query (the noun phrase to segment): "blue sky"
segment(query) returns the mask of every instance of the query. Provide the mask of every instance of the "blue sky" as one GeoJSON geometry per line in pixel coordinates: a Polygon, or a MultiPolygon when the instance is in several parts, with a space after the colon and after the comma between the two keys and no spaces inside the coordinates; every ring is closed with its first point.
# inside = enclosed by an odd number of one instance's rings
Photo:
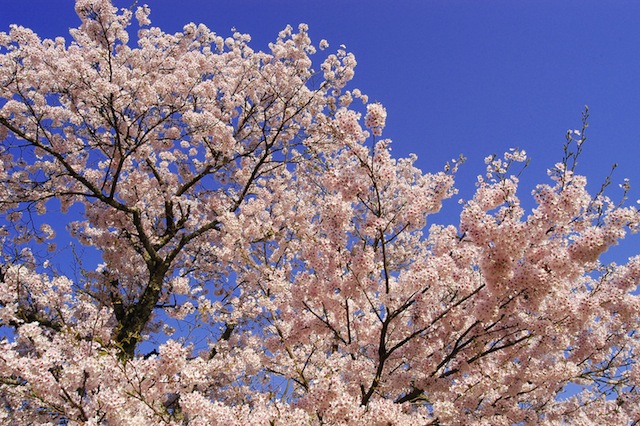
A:
{"type": "MultiPolygon", "coordinates": [[[[626,176],[632,181],[631,203],[640,197],[640,85],[636,82],[640,73],[640,1],[554,0],[443,0],[381,1],[309,0],[287,1],[243,0],[229,1],[185,0],[149,0],[152,24],[173,33],[189,22],[203,23],[222,36],[230,35],[232,27],[252,35],[252,48],[263,51],[286,24],[308,23],[312,40],[328,39],[333,50],[344,43],[359,61],[353,85],[387,107],[388,117],[384,136],[393,139],[393,152],[399,157],[414,151],[419,157],[418,165],[425,171],[439,171],[446,161],[463,153],[468,159],[457,179],[461,198],[471,197],[476,176],[484,171],[483,157],[515,147],[527,150],[533,160],[523,176],[522,197],[526,199],[534,184],[546,180],[546,170],[561,159],[565,130],[580,127],[580,114],[585,104],[589,105],[591,117],[587,144],[578,170],[588,176],[592,192],[596,192],[614,163],[618,163],[611,195],[620,196],[617,184],[626,176]]],[[[73,1],[1,0],[0,32],[14,22],[33,29],[43,37],[68,36],[68,29],[80,23],[73,10],[73,1]]],[[[635,236],[608,256],[620,259],[640,252],[640,236],[635,236]]],[[[436,221],[457,224],[455,200],[436,221]]],[[[127,8],[132,1],[116,1],[116,5],[127,8]]]]}

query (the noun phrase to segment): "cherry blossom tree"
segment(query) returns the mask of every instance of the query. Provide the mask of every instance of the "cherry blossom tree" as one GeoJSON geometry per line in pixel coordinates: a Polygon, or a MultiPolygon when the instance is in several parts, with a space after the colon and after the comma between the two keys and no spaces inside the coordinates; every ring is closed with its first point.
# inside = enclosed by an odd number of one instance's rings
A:
{"type": "Polygon", "coordinates": [[[315,69],[311,59],[316,52],[304,26],[284,29],[266,53],[250,49],[248,35],[236,33],[225,40],[202,25],[189,24],[173,35],[151,25],[147,6],[118,11],[108,0],[75,0],[81,26],[71,31],[73,41],[43,39],[19,25],[0,35],[0,199],[2,254],[0,273],[0,417],[4,424],[328,425],[333,424],[407,425],[636,424],[640,422],[638,346],[640,256],[621,264],[602,264],[600,255],[640,224],[640,212],[600,193],[589,194],[575,164],[585,142],[586,112],[581,130],[568,132],[563,159],[549,171],[550,182],[538,185],[533,192],[535,207],[527,212],[520,204],[517,175],[527,155],[519,150],[487,158],[487,175],[478,178],[475,196],[463,204],[458,225],[427,225],[427,217],[440,209],[443,201],[455,194],[454,176],[460,162],[450,162],[441,172],[425,174],[415,166],[416,156],[397,159],[390,155],[390,140],[382,139],[386,110],[349,85],[357,61],[343,49],[325,56],[315,69]],[[75,257],[59,245],[65,236],[86,247],[88,255],[75,257]],[[91,266],[91,253],[99,253],[101,261],[91,266]],[[136,44],[128,33],[137,25],[136,44]]]}

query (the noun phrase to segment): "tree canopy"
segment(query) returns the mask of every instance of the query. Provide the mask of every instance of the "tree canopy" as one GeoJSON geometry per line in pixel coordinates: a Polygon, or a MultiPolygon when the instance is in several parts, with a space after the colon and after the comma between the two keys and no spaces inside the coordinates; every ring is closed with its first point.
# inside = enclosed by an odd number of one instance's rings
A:
{"type": "Polygon", "coordinates": [[[638,208],[608,198],[605,189],[590,195],[576,165],[586,139],[588,109],[579,129],[567,132],[564,155],[532,193],[536,208],[525,212],[518,195],[518,175],[528,159],[521,149],[486,158],[487,174],[477,179],[475,196],[463,204],[458,224],[427,226],[427,218],[456,193],[454,178],[461,161],[450,161],[440,172],[424,173],[415,166],[416,157],[394,158],[383,134],[387,110],[350,85],[356,60],[342,48],[333,53],[317,53],[304,25],[285,28],[265,53],[251,49],[248,34],[220,37],[203,25],[190,24],[174,35],[151,25],[148,7],[118,10],[107,0],[76,0],[81,26],[71,31],[73,41],[40,39],[33,31],[16,25],[0,36],[0,207],[3,264],[0,268],[0,417],[5,424],[381,424],[503,425],[524,424],[637,424],[640,420],[638,348],[640,256],[621,264],[601,264],[600,255],[640,224],[638,208]],[[98,267],[86,268],[86,259],[62,253],[56,242],[63,233],[101,256],[98,267]],[[139,29],[132,43],[129,33],[135,25],[139,29]],[[56,265],[63,256],[73,267],[56,265]],[[579,390],[563,397],[568,385],[579,390]],[[312,56],[323,56],[314,67],[312,56]]]}

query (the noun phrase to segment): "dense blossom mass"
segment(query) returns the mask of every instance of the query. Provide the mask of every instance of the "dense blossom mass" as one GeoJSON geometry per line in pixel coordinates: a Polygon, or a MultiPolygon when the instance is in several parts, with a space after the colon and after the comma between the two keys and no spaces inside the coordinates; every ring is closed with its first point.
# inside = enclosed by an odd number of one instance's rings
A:
{"type": "Polygon", "coordinates": [[[2,424],[217,425],[392,425],[637,424],[640,420],[638,345],[640,256],[618,265],[598,262],[601,254],[640,225],[639,211],[611,199],[602,191],[591,195],[574,165],[584,143],[584,129],[567,133],[564,158],[549,171],[550,179],[532,192],[536,207],[526,212],[519,201],[517,172],[527,157],[520,149],[487,158],[487,174],[479,178],[474,197],[463,204],[458,225],[427,225],[427,218],[455,193],[454,177],[460,162],[451,162],[440,172],[425,174],[414,165],[416,158],[392,158],[389,139],[381,139],[387,111],[350,86],[356,59],[342,48],[317,54],[304,25],[283,30],[265,53],[250,49],[248,35],[237,33],[224,39],[202,25],[189,24],[173,35],[151,25],[147,6],[118,11],[109,0],[75,0],[81,26],[71,31],[73,40],[42,40],[31,30],[16,25],[0,35],[0,199],[2,254],[0,273],[0,420],[2,424]],[[320,65],[312,65],[313,54],[323,55],[320,65]]]}

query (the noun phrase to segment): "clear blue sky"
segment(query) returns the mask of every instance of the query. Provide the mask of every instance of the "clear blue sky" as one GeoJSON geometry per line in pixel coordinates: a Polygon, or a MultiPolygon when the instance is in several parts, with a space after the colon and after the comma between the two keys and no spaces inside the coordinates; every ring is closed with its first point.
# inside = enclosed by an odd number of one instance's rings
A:
{"type": "MultiPolygon", "coordinates": [[[[611,195],[619,195],[617,184],[626,176],[632,183],[631,203],[640,197],[640,101],[640,1],[564,0],[436,0],[389,1],[305,0],[275,1],[253,0],[218,1],[200,0],[149,0],[152,24],[173,33],[189,22],[203,23],[222,36],[230,35],[232,26],[253,36],[252,48],[263,51],[286,24],[308,23],[313,41],[326,38],[334,49],[343,44],[356,55],[358,65],[353,85],[387,107],[388,117],[384,136],[392,138],[395,156],[418,153],[420,167],[426,171],[438,171],[446,161],[462,153],[469,158],[458,178],[461,197],[468,198],[474,189],[475,176],[484,171],[483,157],[515,146],[526,150],[533,159],[523,178],[523,198],[527,198],[534,183],[546,180],[546,169],[561,159],[565,130],[579,127],[582,108],[588,103],[591,114],[588,142],[578,170],[590,177],[591,191],[596,191],[614,163],[618,163],[611,195]]],[[[79,24],[71,0],[0,0],[0,31],[5,31],[12,22],[32,28],[43,37],[68,36],[68,29],[79,24]]],[[[636,236],[610,255],[619,257],[640,253],[640,238],[636,236]]],[[[438,216],[437,221],[457,224],[457,218],[438,216]]],[[[117,6],[129,7],[132,1],[116,1],[117,6]]],[[[447,212],[458,208],[454,200],[447,212]]]]}

